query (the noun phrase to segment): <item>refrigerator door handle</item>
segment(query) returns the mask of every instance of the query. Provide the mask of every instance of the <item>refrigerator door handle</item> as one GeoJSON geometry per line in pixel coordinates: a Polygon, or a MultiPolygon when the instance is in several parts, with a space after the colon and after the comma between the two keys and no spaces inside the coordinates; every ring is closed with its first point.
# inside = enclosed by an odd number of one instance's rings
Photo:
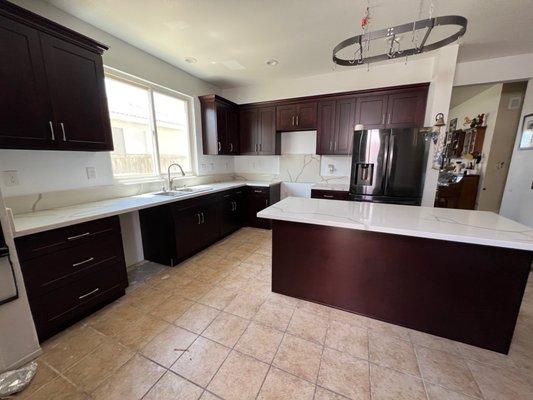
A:
{"type": "Polygon", "coordinates": [[[394,151],[395,137],[394,133],[391,132],[389,141],[387,159],[386,173],[385,186],[384,195],[386,196],[388,195],[389,185],[390,176],[392,172],[392,167],[394,155],[394,151]]]}

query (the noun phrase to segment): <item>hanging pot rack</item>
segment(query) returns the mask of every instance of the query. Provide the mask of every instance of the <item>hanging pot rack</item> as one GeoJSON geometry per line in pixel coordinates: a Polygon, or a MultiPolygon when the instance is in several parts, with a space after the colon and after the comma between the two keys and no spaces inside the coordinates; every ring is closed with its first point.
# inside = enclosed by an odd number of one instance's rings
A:
{"type": "Polygon", "coordinates": [[[455,15],[449,15],[416,21],[351,37],[339,43],[333,50],[333,62],[338,65],[347,66],[366,64],[419,54],[430,51],[435,50],[454,42],[465,34],[467,26],[467,18],[455,15]],[[398,51],[393,48],[398,43],[397,36],[408,32],[414,32],[428,28],[419,45],[411,48],[398,51]],[[382,38],[388,38],[390,42],[389,52],[365,58],[363,44],[382,38]],[[445,26],[447,25],[454,25],[460,27],[459,31],[445,38],[433,43],[425,45],[433,29],[438,26],[445,26]],[[351,45],[357,46],[353,59],[345,59],[337,57],[338,52],[351,45]]]}

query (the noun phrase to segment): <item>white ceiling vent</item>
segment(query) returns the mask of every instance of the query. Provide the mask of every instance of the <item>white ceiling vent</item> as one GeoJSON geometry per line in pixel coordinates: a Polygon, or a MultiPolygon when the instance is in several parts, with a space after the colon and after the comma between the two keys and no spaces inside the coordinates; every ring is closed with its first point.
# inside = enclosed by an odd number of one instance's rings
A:
{"type": "Polygon", "coordinates": [[[246,69],[245,67],[236,60],[228,60],[224,61],[218,62],[223,65],[227,68],[231,70],[242,70],[246,69]]]}

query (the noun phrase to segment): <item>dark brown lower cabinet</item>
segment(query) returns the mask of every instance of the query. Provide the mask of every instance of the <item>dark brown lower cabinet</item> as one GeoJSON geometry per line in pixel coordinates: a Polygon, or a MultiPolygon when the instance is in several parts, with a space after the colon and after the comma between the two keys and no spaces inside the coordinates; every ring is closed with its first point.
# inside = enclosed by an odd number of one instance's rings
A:
{"type": "Polygon", "coordinates": [[[312,189],[311,192],[311,198],[327,199],[336,200],[348,200],[348,191],[332,190],[328,190],[312,189]]]}
{"type": "Polygon", "coordinates": [[[257,213],[280,200],[280,184],[268,187],[249,187],[247,203],[248,224],[252,227],[267,229],[271,229],[271,221],[266,219],[257,217],[257,213]]]}
{"type": "Polygon", "coordinates": [[[106,304],[123,295],[128,284],[119,220],[116,216],[17,238],[15,242],[21,263],[21,267],[32,313],[40,341],[42,341],[106,304]]]}
{"type": "Polygon", "coordinates": [[[280,183],[269,187],[243,187],[197,197],[139,211],[144,254],[145,259],[167,265],[173,266],[197,253],[217,241],[244,226],[249,226],[270,229],[270,221],[257,218],[256,214],[267,206],[279,201],[280,189],[280,183]]]}

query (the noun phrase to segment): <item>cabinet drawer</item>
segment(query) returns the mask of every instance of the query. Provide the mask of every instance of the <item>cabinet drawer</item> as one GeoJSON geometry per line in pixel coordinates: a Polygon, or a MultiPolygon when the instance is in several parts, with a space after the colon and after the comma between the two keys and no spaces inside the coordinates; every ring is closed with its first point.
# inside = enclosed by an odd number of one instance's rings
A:
{"type": "Polygon", "coordinates": [[[270,192],[268,187],[255,187],[255,186],[249,188],[250,193],[254,195],[261,195],[268,196],[270,192]]]}
{"type": "Polygon", "coordinates": [[[20,237],[15,240],[19,257],[22,261],[54,252],[100,238],[107,234],[116,232],[120,234],[120,226],[118,216],[105,218],[74,225],[26,236],[20,237]]]}
{"type": "Polygon", "coordinates": [[[312,189],[311,193],[311,197],[314,198],[326,199],[343,200],[348,200],[348,192],[346,191],[330,190],[324,190],[312,189]]]}
{"type": "Polygon", "coordinates": [[[65,286],[53,290],[31,302],[32,311],[41,340],[65,324],[75,319],[91,308],[109,299],[111,295],[121,294],[125,290],[127,279],[125,269],[121,262],[96,268],[82,278],[65,286]]]}
{"type": "Polygon", "coordinates": [[[116,235],[107,235],[96,240],[83,242],[78,246],[68,248],[36,258],[24,261],[21,265],[29,297],[39,296],[46,292],[77,279],[91,270],[105,264],[113,264],[118,261],[122,261],[122,246],[120,236],[116,235]]]}

